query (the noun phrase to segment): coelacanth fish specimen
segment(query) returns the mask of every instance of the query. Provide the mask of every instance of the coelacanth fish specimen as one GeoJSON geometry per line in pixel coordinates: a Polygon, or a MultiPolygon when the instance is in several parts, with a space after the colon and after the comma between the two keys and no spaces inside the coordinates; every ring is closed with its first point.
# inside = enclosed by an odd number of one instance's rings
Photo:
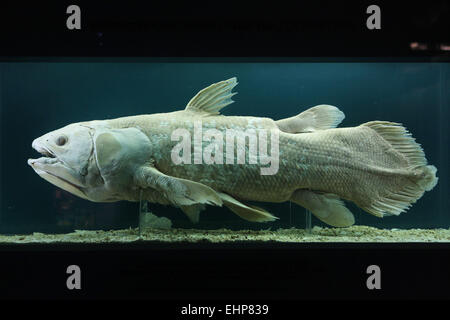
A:
{"type": "Polygon", "coordinates": [[[384,121],[372,121],[356,127],[334,128],[344,119],[344,115],[338,108],[328,105],[315,106],[293,117],[276,121],[269,118],[221,115],[220,110],[231,103],[232,90],[237,84],[236,77],[210,85],[191,99],[184,110],[172,112],[74,123],[46,134],[33,141],[32,146],[44,157],[28,160],[29,165],[43,178],[55,185],[82,198],[97,202],[109,202],[122,200],[139,201],[141,192],[144,199],[154,203],[169,204],[181,208],[193,222],[197,222],[205,204],[225,206],[244,219],[257,222],[272,221],[277,218],[265,210],[248,203],[249,201],[270,202],[291,201],[309,210],[318,218],[329,225],[342,227],[354,224],[354,215],[346,208],[342,199],[353,202],[362,209],[376,216],[398,215],[435,186],[438,180],[435,167],[427,164],[423,150],[401,124],[384,121]],[[267,133],[258,137],[258,148],[250,147],[251,133],[267,133]],[[184,144],[189,138],[194,140],[194,146],[184,144]],[[232,140],[227,140],[229,130],[233,133],[232,140]],[[208,133],[199,136],[198,130],[208,133]]]}

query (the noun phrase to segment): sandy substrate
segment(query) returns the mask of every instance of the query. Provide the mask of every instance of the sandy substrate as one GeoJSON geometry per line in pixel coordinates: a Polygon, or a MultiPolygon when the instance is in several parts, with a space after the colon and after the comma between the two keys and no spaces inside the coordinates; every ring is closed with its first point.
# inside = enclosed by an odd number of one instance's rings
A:
{"type": "Polygon", "coordinates": [[[380,229],[364,226],[354,226],[347,228],[326,228],[314,227],[309,234],[302,229],[296,229],[262,230],[258,231],[248,230],[235,231],[226,229],[209,230],[187,229],[170,229],[166,230],[156,229],[150,229],[140,236],[137,229],[131,229],[104,231],[88,231],[78,230],[72,233],[64,234],[49,234],[35,233],[31,235],[18,235],[10,236],[0,235],[0,243],[109,243],[113,242],[120,243],[128,243],[140,241],[150,241],[177,242],[181,241],[194,242],[204,241],[213,242],[253,241],[302,242],[450,242],[450,229],[411,229],[407,230],[399,229],[380,229]]]}

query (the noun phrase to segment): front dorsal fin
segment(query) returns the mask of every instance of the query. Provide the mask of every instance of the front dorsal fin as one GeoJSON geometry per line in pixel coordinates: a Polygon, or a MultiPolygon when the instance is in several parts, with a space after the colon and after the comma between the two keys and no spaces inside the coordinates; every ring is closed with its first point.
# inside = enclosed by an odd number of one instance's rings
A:
{"type": "Polygon", "coordinates": [[[189,102],[186,107],[186,110],[195,111],[201,111],[206,112],[212,114],[219,114],[221,109],[230,104],[234,102],[231,98],[237,92],[231,93],[232,89],[238,84],[236,77],[215,83],[203,89],[196,94],[189,102]]]}

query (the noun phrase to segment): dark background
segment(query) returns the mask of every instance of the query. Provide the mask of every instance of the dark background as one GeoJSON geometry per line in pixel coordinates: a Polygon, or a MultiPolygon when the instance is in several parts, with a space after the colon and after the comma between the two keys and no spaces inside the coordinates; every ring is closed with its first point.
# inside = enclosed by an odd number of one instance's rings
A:
{"type": "Polygon", "coordinates": [[[449,43],[450,18],[450,2],[445,0],[429,1],[319,1],[270,2],[260,1],[182,1],[175,3],[168,1],[91,1],[20,2],[6,1],[1,3],[0,18],[1,56],[99,56],[135,56],[250,57],[372,57],[441,56],[440,43],[449,43]],[[72,4],[80,5],[82,15],[82,30],[72,31],[66,28],[66,8],[72,4]],[[382,30],[370,30],[366,29],[367,6],[377,4],[381,9],[382,30]],[[410,42],[424,42],[428,45],[425,51],[411,51],[410,42]]]}

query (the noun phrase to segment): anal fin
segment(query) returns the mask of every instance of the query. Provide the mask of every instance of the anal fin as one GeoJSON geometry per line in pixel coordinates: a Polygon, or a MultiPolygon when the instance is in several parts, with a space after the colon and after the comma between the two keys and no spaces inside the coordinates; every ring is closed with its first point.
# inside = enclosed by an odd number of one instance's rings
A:
{"type": "Polygon", "coordinates": [[[246,220],[254,222],[263,222],[274,221],[278,218],[261,208],[244,204],[225,193],[218,193],[224,204],[228,208],[237,215],[246,220]]]}
{"type": "Polygon", "coordinates": [[[291,201],[309,210],[319,219],[329,225],[336,227],[347,227],[353,225],[355,221],[353,214],[346,208],[344,203],[337,195],[328,193],[322,194],[307,190],[296,190],[291,197],[291,201]]]}

